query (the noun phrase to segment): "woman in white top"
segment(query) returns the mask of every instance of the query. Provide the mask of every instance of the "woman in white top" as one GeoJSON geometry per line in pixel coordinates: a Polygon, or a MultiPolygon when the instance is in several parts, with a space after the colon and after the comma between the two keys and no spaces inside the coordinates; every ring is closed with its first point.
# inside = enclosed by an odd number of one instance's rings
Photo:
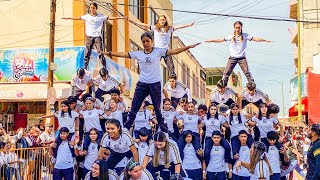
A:
{"type": "Polygon", "coordinates": [[[110,169],[108,169],[108,165],[106,161],[104,160],[97,160],[93,163],[92,168],[92,170],[88,172],[85,176],[84,180],[118,180],[119,177],[118,177],[117,173],[110,169]]]}
{"type": "Polygon", "coordinates": [[[177,142],[178,140],[179,135],[179,131],[177,123],[177,118],[175,117],[179,116],[179,112],[178,111],[174,111],[172,110],[171,101],[169,98],[165,98],[164,100],[163,98],[163,107],[162,114],[164,119],[164,123],[167,125],[168,129],[168,133],[170,137],[171,138],[175,141],[177,142]]]}
{"type": "Polygon", "coordinates": [[[113,99],[109,99],[106,103],[106,107],[108,107],[108,109],[105,109],[105,114],[103,116],[104,119],[101,119],[100,123],[103,131],[105,134],[106,130],[105,124],[108,119],[117,119],[120,123],[122,127],[124,127],[123,124],[124,124],[123,119],[123,112],[124,110],[119,109],[115,100],[113,99]]]}
{"type": "MultiPolygon", "coordinates": [[[[61,19],[72,20],[84,20],[86,25],[86,46],[84,56],[84,62],[85,60],[84,69],[88,69],[89,60],[90,60],[91,51],[94,45],[96,46],[96,49],[102,51],[103,49],[103,43],[101,31],[105,20],[112,20],[123,19],[126,17],[118,17],[106,16],[97,12],[98,7],[96,2],[92,2],[89,7],[90,13],[79,17],[72,17],[66,18],[68,17],[64,17],[61,19]]],[[[99,58],[103,67],[106,67],[106,62],[103,56],[100,56],[99,58]]],[[[113,37],[108,37],[111,38],[113,37]]]]}
{"type": "Polygon", "coordinates": [[[163,56],[174,55],[189,49],[195,47],[200,44],[200,43],[172,50],[168,50],[167,48],[161,48],[153,47],[153,36],[150,32],[146,32],[141,35],[141,40],[144,47],[143,50],[126,53],[127,52],[118,53],[120,52],[103,52],[105,55],[134,59],[137,59],[140,69],[140,74],[139,79],[137,84],[132,102],[131,110],[128,115],[128,120],[124,125],[129,129],[132,125],[136,117],[136,113],[138,112],[140,107],[142,103],[149,94],[151,97],[152,101],[158,122],[161,128],[163,122],[161,112],[161,89],[162,91],[161,82],[161,59],[163,56]]]}
{"type": "Polygon", "coordinates": [[[135,161],[131,159],[128,163],[125,169],[121,175],[120,174],[119,180],[153,180],[153,178],[149,171],[145,169],[142,168],[139,162],[135,162],[135,161]]]}
{"type": "Polygon", "coordinates": [[[248,64],[246,59],[246,55],[245,51],[247,46],[247,41],[266,42],[270,43],[271,41],[253,37],[247,34],[248,33],[243,33],[242,29],[243,25],[241,21],[236,21],[234,24],[234,33],[222,39],[218,39],[208,40],[205,42],[213,42],[217,43],[224,42],[230,42],[229,48],[230,52],[230,56],[226,67],[223,74],[223,80],[227,85],[228,83],[229,77],[237,63],[240,66],[243,72],[247,78],[249,83],[254,81],[254,80],[249,70],[248,64]]]}
{"type": "Polygon", "coordinates": [[[271,175],[273,174],[266,152],[266,147],[264,143],[257,141],[255,142],[254,142],[250,150],[250,161],[248,162],[241,161],[237,161],[236,165],[236,169],[238,172],[239,168],[244,167],[248,169],[250,173],[250,180],[269,180],[271,175]]]}
{"type": "Polygon", "coordinates": [[[97,141],[99,145],[101,140],[103,133],[100,122],[100,119],[104,118],[101,116],[105,113],[104,112],[103,110],[94,108],[94,98],[90,97],[87,97],[85,101],[85,109],[81,111],[80,110],[80,115],[79,117],[84,119],[84,124],[85,134],[83,144],[83,150],[88,150],[88,147],[90,143],[89,132],[90,129],[95,128],[98,130],[98,137],[97,141]]]}
{"type": "Polygon", "coordinates": [[[97,158],[106,158],[105,154],[108,149],[110,152],[109,156],[107,158],[108,168],[110,169],[114,169],[117,164],[125,157],[129,158],[133,157],[133,159],[137,162],[139,162],[139,155],[137,150],[135,146],[134,147],[134,142],[131,136],[128,132],[124,132],[121,126],[119,121],[115,119],[109,119],[111,120],[107,121],[106,128],[106,133],[103,138],[101,142],[99,153],[99,157],[97,158]]]}
{"type": "MultiPolygon", "coordinates": [[[[138,22],[133,22],[135,21],[129,20],[134,24],[136,24],[152,31],[153,31],[154,37],[154,46],[158,48],[169,48],[170,41],[173,31],[184,28],[189,27],[194,25],[194,22],[190,24],[177,26],[169,26],[169,24],[165,15],[160,15],[156,25],[152,25],[138,22]]],[[[165,55],[167,56],[163,56],[164,59],[169,71],[169,75],[176,75],[174,71],[174,64],[171,56],[169,55],[165,55]]]]}
{"type": "Polygon", "coordinates": [[[179,155],[179,151],[177,146],[169,141],[166,136],[165,133],[160,131],[161,132],[157,132],[154,136],[154,141],[150,146],[146,156],[145,157],[143,161],[143,168],[146,168],[149,162],[150,158],[152,158],[152,165],[149,170],[154,177],[155,178],[156,173],[160,171],[160,177],[164,179],[170,179],[170,174],[180,174],[181,168],[181,160],[179,155]]]}

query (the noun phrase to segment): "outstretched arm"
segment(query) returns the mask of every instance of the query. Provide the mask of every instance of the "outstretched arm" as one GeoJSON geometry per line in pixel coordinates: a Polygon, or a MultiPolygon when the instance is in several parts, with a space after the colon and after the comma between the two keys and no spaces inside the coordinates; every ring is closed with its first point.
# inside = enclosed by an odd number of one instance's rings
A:
{"type": "Polygon", "coordinates": [[[62,19],[67,20],[84,20],[80,18],[82,17],[62,17],[62,19]]]}
{"type": "Polygon", "coordinates": [[[259,42],[266,42],[269,43],[274,41],[266,40],[261,38],[257,38],[254,37],[253,36],[252,41],[259,42]]]}
{"type": "Polygon", "coordinates": [[[214,39],[210,40],[206,40],[205,42],[209,43],[212,42],[218,43],[225,42],[225,39],[214,39]]]}
{"type": "Polygon", "coordinates": [[[132,20],[129,20],[129,22],[130,22],[137,25],[141,26],[145,28],[150,29],[150,24],[140,23],[142,22],[136,22],[132,20]]]}
{"type": "Polygon", "coordinates": [[[178,54],[182,52],[191,48],[193,48],[199,45],[200,44],[202,43],[197,43],[192,45],[191,45],[180,48],[174,49],[173,50],[169,50],[167,51],[167,55],[173,55],[178,54]]]}
{"type": "Polygon", "coordinates": [[[108,20],[112,20],[125,19],[126,17],[112,16],[108,16],[108,20]]]}
{"type": "Polygon", "coordinates": [[[175,26],[173,27],[175,31],[176,30],[181,29],[193,26],[195,23],[195,21],[190,24],[183,25],[177,26],[175,26]]]}
{"type": "Polygon", "coordinates": [[[108,51],[110,52],[99,52],[97,53],[102,53],[102,54],[110,56],[110,57],[113,56],[126,58],[130,58],[129,57],[128,53],[124,52],[114,52],[108,51]]]}

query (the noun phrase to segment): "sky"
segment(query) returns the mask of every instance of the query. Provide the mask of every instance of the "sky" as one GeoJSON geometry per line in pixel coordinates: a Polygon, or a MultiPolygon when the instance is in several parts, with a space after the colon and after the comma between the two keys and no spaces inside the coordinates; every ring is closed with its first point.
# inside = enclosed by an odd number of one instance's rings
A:
{"type": "MultiPolygon", "coordinates": [[[[248,42],[246,54],[250,70],[255,80],[258,89],[269,95],[272,101],[282,107],[282,97],[281,84],[283,81],[284,89],[284,102],[285,115],[287,116],[288,110],[291,106],[290,97],[290,80],[293,76],[295,71],[293,57],[293,50],[295,46],[290,42],[290,35],[288,28],[296,27],[294,22],[268,21],[239,18],[230,18],[206,15],[192,14],[174,12],[174,16],[173,25],[181,25],[190,23],[195,21],[195,25],[184,29],[178,30],[173,34],[180,37],[185,44],[189,45],[209,39],[220,39],[225,37],[230,34],[233,34],[233,22],[240,20],[243,24],[243,32],[253,36],[273,41],[272,43],[252,42],[248,42]]],[[[289,0],[271,0],[267,1],[263,0],[172,0],[173,9],[214,13],[259,16],[274,18],[284,18],[288,19],[289,13],[289,0]]],[[[229,48],[228,43],[203,43],[191,51],[203,67],[224,67],[227,62],[229,54],[229,48]]],[[[243,86],[248,81],[237,64],[234,72],[242,72],[243,86]]],[[[282,118],[282,109],[278,115],[282,118]]]]}

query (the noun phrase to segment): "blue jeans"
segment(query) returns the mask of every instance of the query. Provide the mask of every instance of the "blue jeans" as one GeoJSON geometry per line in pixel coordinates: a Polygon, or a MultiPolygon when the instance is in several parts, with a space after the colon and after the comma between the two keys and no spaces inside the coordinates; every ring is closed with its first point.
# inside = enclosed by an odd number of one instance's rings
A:
{"type": "MultiPolygon", "coordinates": [[[[89,136],[89,132],[85,132],[85,135],[83,145],[83,150],[86,150],[87,151],[91,141],[89,136]]],[[[100,142],[103,136],[103,131],[98,131],[98,135],[97,142],[99,146],[100,144],[100,142]]]]}
{"type": "MultiPolygon", "coordinates": [[[[213,146],[213,142],[211,138],[212,137],[206,137],[205,139],[205,143],[204,156],[205,162],[208,166],[210,159],[210,154],[213,146]]],[[[227,138],[221,137],[220,145],[225,149],[225,156],[224,154],[225,160],[226,162],[231,163],[231,148],[229,142],[225,139],[227,138]]]]}
{"type": "Polygon", "coordinates": [[[19,168],[15,169],[17,168],[10,167],[6,167],[5,171],[6,177],[8,180],[9,180],[13,179],[13,175],[15,176],[16,180],[20,180],[20,175],[19,168]]]}
{"type": "Polygon", "coordinates": [[[206,176],[208,180],[224,180],[226,179],[226,175],[225,171],[221,172],[210,172],[208,170],[206,176]]]}
{"type": "Polygon", "coordinates": [[[201,168],[199,169],[190,170],[186,169],[186,170],[188,177],[189,178],[193,180],[202,180],[202,170],[201,168]]]}
{"type": "Polygon", "coordinates": [[[63,169],[58,169],[54,168],[53,171],[53,180],[63,180],[61,179],[70,180],[68,179],[72,180],[74,176],[74,170],[73,168],[63,169]]]}
{"type": "Polygon", "coordinates": [[[232,175],[232,180],[250,180],[250,176],[246,177],[247,176],[240,176],[233,174],[232,175]]]}
{"type": "Polygon", "coordinates": [[[280,173],[274,173],[270,176],[270,180],[280,180],[281,178],[280,173]]]}
{"type": "MultiPolygon", "coordinates": [[[[192,144],[195,150],[196,151],[201,148],[200,141],[200,137],[199,133],[192,132],[192,144]]],[[[178,145],[180,153],[181,160],[183,160],[184,156],[184,152],[183,151],[186,144],[185,139],[183,137],[183,133],[185,132],[182,132],[178,140],[178,145]]],[[[197,156],[201,162],[202,158],[197,154],[197,156]]]]}
{"type": "MultiPolygon", "coordinates": [[[[237,154],[238,153],[239,155],[239,152],[241,145],[240,141],[238,137],[238,135],[231,138],[231,143],[233,155],[237,154]]],[[[248,136],[247,143],[246,143],[249,148],[251,148],[252,145],[254,141],[251,135],[249,134],[248,136]]]]}

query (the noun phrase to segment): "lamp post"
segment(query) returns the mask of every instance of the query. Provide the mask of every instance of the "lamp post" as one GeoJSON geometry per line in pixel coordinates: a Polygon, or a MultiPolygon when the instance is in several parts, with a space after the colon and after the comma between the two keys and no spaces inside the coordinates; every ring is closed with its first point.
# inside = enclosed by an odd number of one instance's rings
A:
{"type": "Polygon", "coordinates": [[[283,82],[282,82],[275,80],[268,80],[271,81],[276,82],[280,84],[281,84],[282,92],[282,108],[283,122],[284,120],[284,87],[283,82]]]}

